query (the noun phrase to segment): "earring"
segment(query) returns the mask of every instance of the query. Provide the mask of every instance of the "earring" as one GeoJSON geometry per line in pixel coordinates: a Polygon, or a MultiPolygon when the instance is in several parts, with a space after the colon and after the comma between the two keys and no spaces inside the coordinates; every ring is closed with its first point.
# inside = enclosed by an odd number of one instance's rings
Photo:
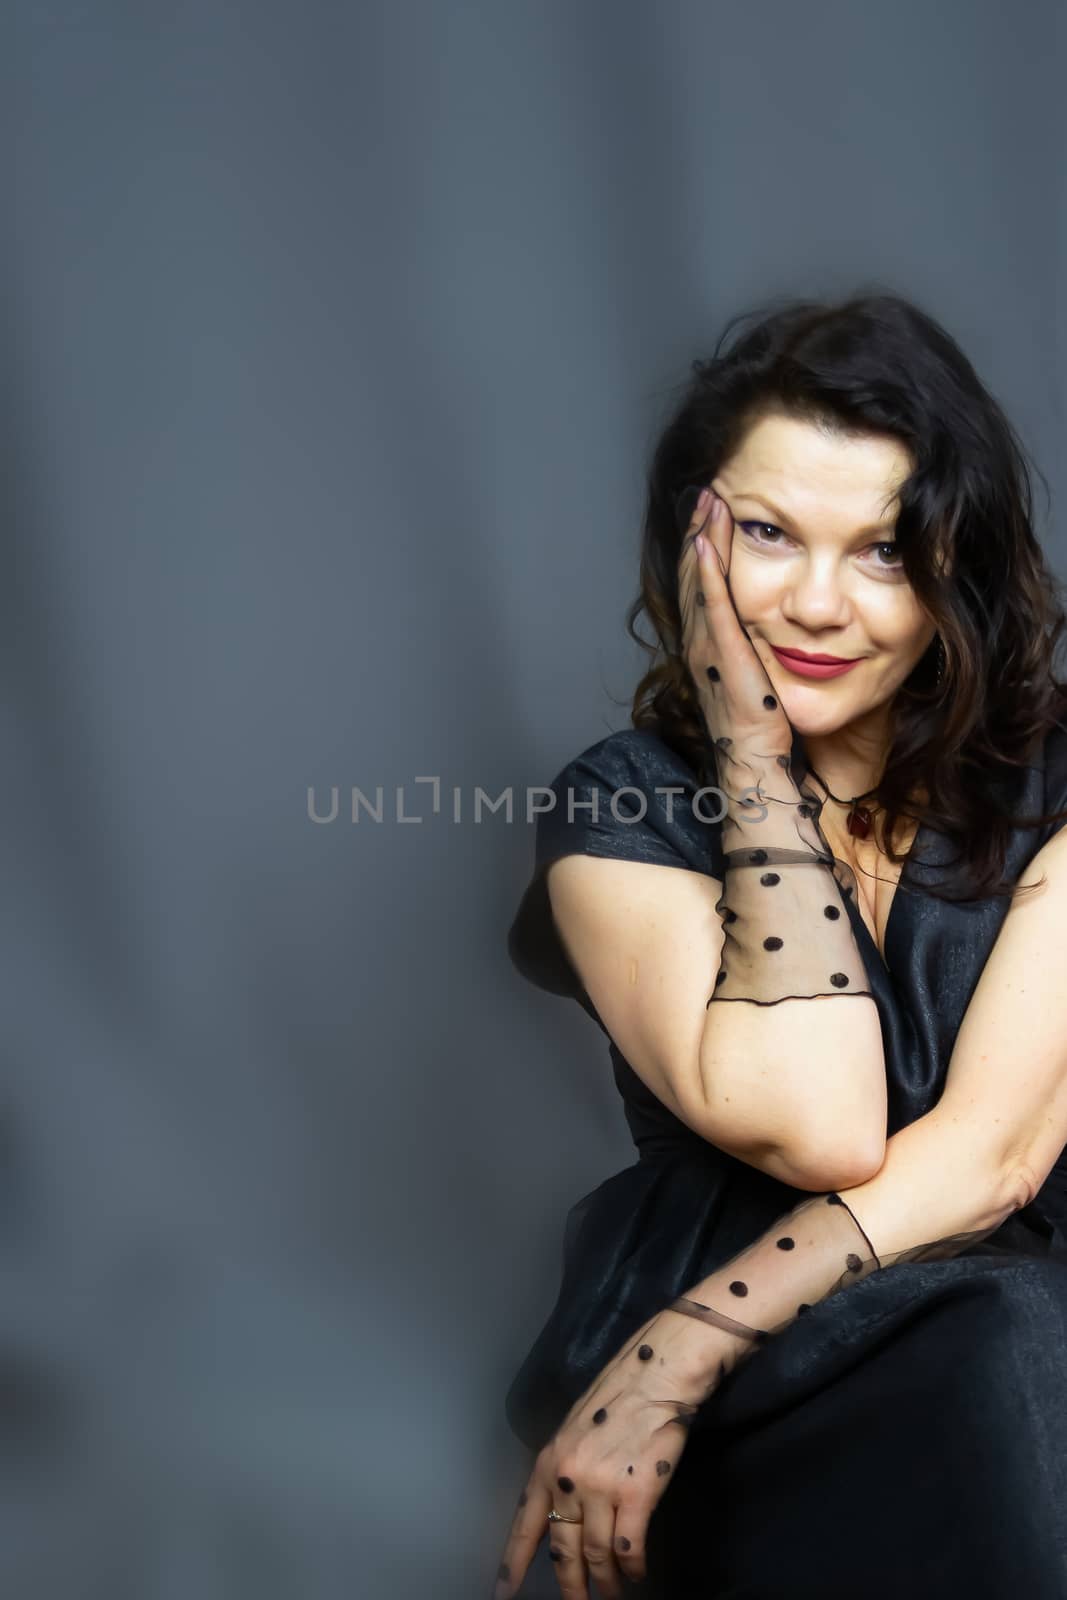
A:
{"type": "Polygon", "coordinates": [[[943,642],[940,635],[938,635],[937,642],[937,663],[935,680],[935,684],[940,684],[942,680],[945,661],[945,652],[943,642]]]}

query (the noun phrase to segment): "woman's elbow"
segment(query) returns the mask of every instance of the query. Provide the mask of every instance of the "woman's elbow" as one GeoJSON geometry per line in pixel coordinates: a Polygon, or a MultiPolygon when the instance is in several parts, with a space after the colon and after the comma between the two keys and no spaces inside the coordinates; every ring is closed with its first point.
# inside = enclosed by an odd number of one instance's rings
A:
{"type": "Polygon", "coordinates": [[[867,1182],[881,1170],[886,1157],[886,1142],[884,1134],[842,1138],[833,1130],[820,1130],[815,1136],[805,1141],[795,1158],[798,1168],[808,1180],[800,1186],[818,1192],[847,1189],[867,1182]]]}

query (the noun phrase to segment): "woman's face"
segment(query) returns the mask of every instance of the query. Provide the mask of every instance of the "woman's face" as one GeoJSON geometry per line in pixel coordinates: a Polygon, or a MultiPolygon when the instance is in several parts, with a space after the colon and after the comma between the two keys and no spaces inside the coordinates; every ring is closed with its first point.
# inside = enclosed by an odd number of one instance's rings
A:
{"type": "Polygon", "coordinates": [[[937,630],[911,588],[893,544],[897,489],[912,469],[908,452],[889,436],[830,437],[808,423],[772,413],[756,422],[711,482],[735,520],[728,580],[735,606],[793,727],[803,734],[831,734],[889,702],[929,646],[937,630]],[[857,660],[850,670],[829,678],[802,676],[774,652],[778,649],[857,660]]]}

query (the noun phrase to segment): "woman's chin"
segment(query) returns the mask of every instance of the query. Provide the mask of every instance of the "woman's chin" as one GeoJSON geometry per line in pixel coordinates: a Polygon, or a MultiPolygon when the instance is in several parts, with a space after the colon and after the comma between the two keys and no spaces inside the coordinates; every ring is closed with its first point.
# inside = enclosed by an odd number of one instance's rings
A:
{"type": "Polygon", "coordinates": [[[791,683],[787,686],[774,685],[781,707],[794,730],[801,735],[824,736],[836,732],[855,720],[864,708],[853,705],[846,707],[840,702],[830,703],[828,696],[819,694],[819,686],[797,686],[791,683]]]}

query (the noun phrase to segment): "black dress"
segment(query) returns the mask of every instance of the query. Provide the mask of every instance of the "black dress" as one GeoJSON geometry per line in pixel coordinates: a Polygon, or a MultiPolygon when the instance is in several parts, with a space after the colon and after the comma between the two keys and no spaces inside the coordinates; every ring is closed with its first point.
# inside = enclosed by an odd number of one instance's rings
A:
{"type": "MultiPolygon", "coordinates": [[[[675,1600],[898,1600],[901,1595],[1067,1600],[1067,1151],[1030,1205],[1012,1215],[994,1235],[954,1259],[889,1267],[825,1299],[734,1370],[698,1413],[669,1487],[649,1523],[648,1583],[635,1593],[675,1600]]],[[[579,1200],[566,1217],[559,1299],[506,1393],[508,1424],[532,1450],[539,1450],[607,1362],[648,1318],[751,1242],[807,1195],[716,1149],[683,1124],[649,1091],[609,1039],[609,1055],[639,1159],[579,1200]]],[[[549,862],[570,853],[653,862],[722,875],[720,827],[693,812],[698,780],[686,760],[652,732],[627,729],[606,736],[563,769],[553,784],[557,808],[539,817],[534,873],[509,934],[509,955],[524,977],[553,993],[573,997],[604,1027],[563,951],[551,917],[544,874],[549,862]],[[598,816],[580,804],[597,797],[598,816]]],[[[940,832],[919,828],[891,905],[883,959],[851,897],[846,902],[881,1018],[887,1074],[889,1135],[928,1112],[940,1098],[956,1033],[1010,904],[1002,897],[954,907],[922,893],[922,884],[949,882],[952,847],[940,832]]],[[[1067,807],[1067,728],[1057,725],[1010,793],[1015,816],[1067,807]]],[[[1007,867],[1016,877],[1060,824],[1012,832],[1007,867]]],[[[713,793],[695,808],[714,816],[713,793]]]]}

